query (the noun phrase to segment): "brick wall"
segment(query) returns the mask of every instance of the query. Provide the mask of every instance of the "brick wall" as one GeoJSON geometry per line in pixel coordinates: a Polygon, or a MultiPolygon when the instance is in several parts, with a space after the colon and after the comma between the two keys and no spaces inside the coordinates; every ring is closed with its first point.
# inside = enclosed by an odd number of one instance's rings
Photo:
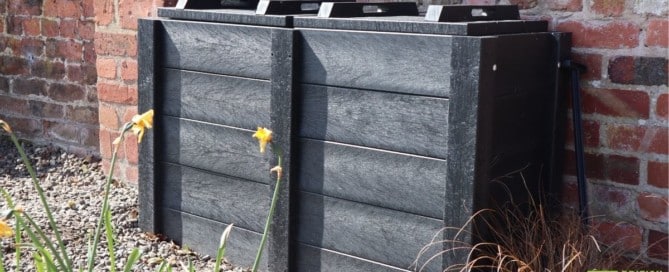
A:
{"type": "Polygon", "coordinates": [[[95,51],[93,46],[94,26],[93,0],[70,0],[66,1],[44,0],[0,0],[0,118],[10,122],[21,137],[37,142],[54,144],[79,154],[98,153],[98,119],[95,66],[95,51]]]}
{"type": "MultiPolygon", "coordinates": [[[[97,85],[99,104],[99,148],[105,169],[109,168],[112,151],[112,142],[119,135],[118,131],[121,126],[137,113],[137,22],[138,18],[154,16],[157,6],[173,6],[176,1],[162,0],[95,0],[95,48],[97,55],[96,63],[97,73],[97,85]]],[[[138,158],[137,142],[135,136],[129,133],[129,137],[120,148],[115,175],[131,182],[137,182],[138,174],[137,166],[138,158]]]]}

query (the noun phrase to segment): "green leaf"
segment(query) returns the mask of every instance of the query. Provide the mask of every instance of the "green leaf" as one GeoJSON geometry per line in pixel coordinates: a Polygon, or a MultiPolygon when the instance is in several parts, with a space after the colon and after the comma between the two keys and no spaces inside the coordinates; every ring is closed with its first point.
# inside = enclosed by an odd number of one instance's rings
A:
{"type": "Polygon", "coordinates": [[[114,241],[113,228],[111,220],[111,212],[108,206],[102,208],[106,211],[104,211],[104,223],[105,231],[107,242],[107,246],[109,254],[111,272],[115,272],[116,270],[115,254],[114,241]]]}
{"type": "Polygon", "coordinates": [[[138,260],[140,256],[140,252],[139,252],[138,248],[134,248],[129,256],[127,261],[124,267],[124,272],[131,272],[134,265],[138,260]]]}

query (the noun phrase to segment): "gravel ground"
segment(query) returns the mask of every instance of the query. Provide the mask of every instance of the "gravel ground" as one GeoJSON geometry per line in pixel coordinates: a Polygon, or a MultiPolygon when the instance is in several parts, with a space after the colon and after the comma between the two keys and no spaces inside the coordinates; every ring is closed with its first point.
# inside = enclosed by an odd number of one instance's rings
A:
{"type": "MultiPolygon", "coordinates": [[[[91,157],[81,158],[53,147],[24,144],[26,151],[34,166],[63,237],[64,242],[68,248],[68,254],[73,261],[74,267],[85,267],[87,235],[93,233],[98,219],[103,199],[103,192],[105,177],[101,170],[99,160],[91,157]]],[[[122,182],[114,182],[110,202],[116,235],[116,243],[117,267],[121,268],[133,248],[138,248],[142,254],[133,271],[154,271],[164,259],[178,271],[187,271],[181,267],[190,259],[198,271],[213,271],[215,257],[200,255],[186,248],[181,248],[164,237],[142,232],[138,227],[137,189],[131,185],[127,185],[122,182]]],[[[0,137],[0,186],[9,192],[16,205],[22,206],[46,231],[48,223],[28,173],[11,141],[6,137],[0,137]]],[[[31,256],[24,251],[19,269],[15,264],[15,247],[13,239],[1,239],[0,244],[5,255],[4,262],[8,271],[35,271],[31,256]]],[[[95,271],[108,271],[110,266],[106,242],[103,234],[98,251],[95,271]]],[[[224,263],[222,271],[246,271],[224,263]]],[[[0,209],[7,209],[6,201],[0,199],[0,209]]],[[[13,225],[14,219],[8,221],[13,225]]]]}

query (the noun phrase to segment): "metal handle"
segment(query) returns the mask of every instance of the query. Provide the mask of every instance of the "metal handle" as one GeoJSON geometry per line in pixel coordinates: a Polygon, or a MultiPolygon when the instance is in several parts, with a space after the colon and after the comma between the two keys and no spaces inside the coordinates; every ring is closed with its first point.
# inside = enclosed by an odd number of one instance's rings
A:
{"type": "Polygon", "coordinates": [[[430,5],[425,16],[425,21],[442,22],[456,22],[479,21],[506,20],[519,20],[520,18],[518,7],[517,5],[495,5],[481,6],[443,5],[430,5]]]}
{"type": "Polygon", "coordinates": [[[397,2],[375,3],[336,2],[326,2],[322,4],[318,13],[318,17],[327,18],[361,17],[388,16],[418,16],[418,9],[415,2],[397,2]]]}

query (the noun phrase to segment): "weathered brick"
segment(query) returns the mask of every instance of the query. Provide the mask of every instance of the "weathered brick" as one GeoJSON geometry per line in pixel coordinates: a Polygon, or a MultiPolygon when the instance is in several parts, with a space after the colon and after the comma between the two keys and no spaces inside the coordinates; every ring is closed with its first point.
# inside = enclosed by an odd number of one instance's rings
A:
{"type": "Polygon", "coordinates": [[[67,143],[74,144],[79,144],[79,131],[77,127],[69,123],[64,123],[56,121],[43,121],[45,134],[53,139],[59,140],[67,143]]]}
{"type": "Polygon", "coordinates": [[[153,0],[119,0],[119,14],[122,28],[126,29],[137,30],[137,19],[143,17],[148,17],[152,16],[154,7],[153,6],[153,0]]]}
{"type": "Polygon", "coordinates": [[[624,217],[631,213],[636,213],[636,206],[634,202],[636,195],[628,190],[616,188],[616,187],[604,184],[596,183],[588,184],[589,193],[589,203],[590,213],[592,216],[605,215],[615,217],[624,217]]]}
{"type": "MultiPolygon", "coordinates": [[[[8,1],[8,8],[9,14],[20,15],[41,15],[42,11],[42,0],[26,0],[28,1],[23,0],[19,1],[15,0],[16,1],[8,1]]],[[[4,5],[4,1],[0,1],[0,4],[4,5]]]]}
{"type": "Polygon", "coordinates": [[[558,31],[572,32],[573,38],[573,47],[598,48],[619,49],[624,48],[633,48],[637,46],[639,42],[640,29],[635,23],[626,21],[589,22],[587,21],[567,21],[559,23],[556,27],[558,31]]]}
{"type": "Polygon", "coordinates": [[[27,60],[22,58],[9,56],[0,56],[0,74],[9,75],[24,75],[29,73],[29,64],[27,60]]]}
{"type": "Polygon", "coordinates": [[[641,217],[647,220],[655,222],[666,223],[669,217],[669,199],[665,196],[649,193],[641,193],[637,198],[637,202],[640,211],[641,217]]]}
{"type": "Polygon", "coordinates": [[[0,94],[5,94],[9,93],[10,90],[9,79],[8,79],[5,77],[0,75],[0,94]]]}
{"type": "Polygon", "coordinates": [[[581,74],[581,80],[596,80],[601,79],[602,71],[601,69],[602,65],[602,56],[598,54],[574,53],[571,54],[575,62],[583,64],[587,67],[586,73],[581,74]]]}
{"type": "Polygon", "coordinates": [[[93,40],[95,36],[95,23],[92,19],[87,21],[79,21],[77,27],[79,35],[78,37],[81,39],[86,40],[93,41],[93,40]]]}
{"type": "Polygon", "coordinates": [[[580,0],[549,0],[551,1],[547,1],[549,9],[553,10],[566,11],[581,11],[583,7],[582,5],[582,1],[580,0]]]}
{"type": "Polygon", "coordinates": [[[629,223],[623,222],[598,221],[594,222],[596,233],[596,237],[606,245],[613,245],[622,250],[629,252],[637,252],[640,250],[642,239],[642,229],[635,225],[629,223]]]}
{"type": "Polygon", "coordinates": [[[31,18],[23,20],[23,26],[22,26],[24,33],[24,35],[31,36],[38,36],[41,34],[40,23],[40,19],[38,18],[31,18]]]}
{"type": "Polygon", "coordinates": [[[647,175],[648,183],[653,186],[660,188],[669,188],[669,163],[665,162],[649,161],[647,168],[647,175]]]}
{"type": "Polygon", "coordinates": [[[48,60],[39,60],[31,62],[31,74],[34,76],[43,78],[54,79],[58,80],[63,79],[66,75],[65,65],[61,62],[54,61],[48,60]]]}
{"type": "Polygon", "coordinates": [[[134,116],[138,114],[137,109],[137,107],[131,106],[125,106],[123,110],[122,119],[120,119],[124,122],[128,122],[131,121],[134,116]]]}
{"type": "Polygon", "coordinates": [[[55,119],[59,119],[63,118],[64,114],[64,108],[62,105],[54,103],[48,103],[35,100],[29,101],[29,105],[32,115],[40,118],[55,119]]]}
{"type": "Polygon", "coordinates": [[[654,20],[650,20],[648,24],[645,45],[647,46],[651,46],[668,47],[669,43],[669,20],[665,19],[656,19],[654,20]]]}
{"type": "Polygon", "coordinates": [[[97,25],[104,26],[110,25],[114,19],[114,1],[94,1],[94,7],[97,25]]]}
{"type": "Polygon", "coordinates": [[[621,16],[624,10],[625,6],[625,0],[591,0],[591,11],[597,14],[609,17],[616,17],[621,16]]]}
{"type": "Polygon", "coordinates": [[[83,51],[82,44],[75,40],[53,40],[47,41],[46,53],[48,57],[60,59],[64,60],[77,61],[81,61],[83,58],[83,51]]]}
{"type": "MultiPolygon", "coordinates": [[[[83,64],[82,66],[81,64],[81,69],[84,75],[82,83],[89,85],[94,85],[97,81],[97,73],[95,65],[83,64]]],[[[95,100],[96,102],[97,100],[97,96],[95,100]]]]}
{"type": "Polygon", "coordinates": [[[98,110],[96,107],[84,106],[68,106],[66,109],[66,118],[71,121],[79,123],[96,124],[98,123],[98,110]]]}
{"type": "MultiPolygon", "coordinates": [[[[99,131],[99,148],[101,157],[105,159],[109,159],[112,157],[113,145],[113,141],[118,137],[118,133],[115,131],[105,129],[101,128],[99,131]]],[[[110,169],[108,167],[108,165],[106,169],[110,169]]]]}
{"type": "Polygon", "coordinates": [[[136,135],[132,134],[126,134],[126,138],[124,142],[125,150],[125,157],[128,163],[135,164],[139,163],[138,162],[138,144],[136,135]]]}
{"type": "Polygon", "coordinates": [[[106,103],[99,103],[99,123],[101,128],[107,128],[105,129],[115,130],[119,129],[120,125],[119,119],[117,114],[116,107],[110,105],[106,103]]]}
{"type": "Polygon", "coordinates": [[[608,69],[609,77],[613,83],[644,85],[667,85],[668,80],[667,71],[668,61],[666,58],[646,57],[619,56],[614,58],[609,61],[608,69]]]}
{"type": "Polygon", "coordinates": [[[99,129],[96,127],[85,127],[81,129],[81,144],[88,147],[91,147],[96,150],[99,150],[99,129]]]}
{"type": "Polygon", "coordinates": [[[8,34],[21,35],[23,35],[23,22],[24,18],[10,15],[6,17],[6,30],[8,34]]]}
{"type": "Polygon", "coordinates": [[[666,260],[669,255],[669,237],[667,233],[653,230],[649,230],[648,241],[648,256],[655,258],[666,260]]]}
{"type": "Polygon", "coordinates": [[[518,5],[519,9],[529,9],[534,8],[537,6],[538,0],[509,0],[509,3],[513,5],[518,5]]]}
{"type": "Polygon", "coordinates": [[[117,71],[117,67],[116,60],[113,58],[99,57],[101,58],[97,58],[96,63],[97,71],[97,75],[102,78],[112,79],[116,79],[117,71]]]}
{"type": "Polygon", "coordinates": [[[53,100],[67,102],[82,100],[85,96],[85,92],[82,86],[73,84],[52,83],[48,90],[49,98],[50,96],[53,100]]]}
{"type": "Polygon", "coordinates": [[[95,45],[95,49],[98,55],[123,56],[131,57],[135,57],[137,54],[136,35],[128,34],[106,33],[100,32],[96,32],[95,45]]]}
{"type": "Polygon", "coordinates": [[[26,100],[13,97],[5,96],[0,96],[0,107],[5,113],[7,112],[25,116],[29,114],[28,109],[28,101],[26,100]]]}
{"type": "Polygon", "coordinates": [[[658,15],[662,15],[666,16],[669,9],[669,1],[665,0],[657,0],[649,1],[641,0],[637,0],[632,2],[632,9],[635,13],[645,15],[649,14],[658,15]]]}
{"type": "Polygon", "coordinates": [[[659,96],[657,100],[655,110],[656,114],[659,118],[668,119],[669,119],[669,94],[665,93],[659,96]]]}
{"type": "Polygon", "coordinates": [[[54,38],[58,36],[59,34],[59,26],[58,21],[54,20],[51,18],[43,18],[41,23],[42,27],[42,35],[49,38],[54,38]]]}
{"type": "Polygon", "coordinates": [[[84,59],[83,59],[86,64],[94,65],[96,61],[96,53],[94,43],[90,41],[86,42],[83,42],[84,55],[84,59]]]}
{"type": "Polygon", "coordinates": [[[103,83],[98,82],[97,87],[98,93],[98,97],[100,101],[126,104],[136,105],[137,101],[137,92],[135,88],[131,88],[127,86],[120,86],[115,84],[103,83]]]}
{"type": "Polygon", "coordinates": [[[137,184],[138,180],[138,167],[135,165],[127,165],[125,169],[125,178],[126,182],[130,183],[137,184]]]}
{"type": "Polygon", "coordinates": [[[39,121],[34,119],[14,117],[8,116],[0,116],[0,118],[4,120],[11,125],[13,131],[20,136],[41,136],[43,129],[42,123],[39,121]]]}
{"type": "Polygon", "coordinates": [[[13,82],[13,86],[12,91],[14,94],[21,95],[35,95],[42,96],[46,95],[46,82],[41,79],[36,79],[16,78],[13,82]]]}
{"type": "MultiPolygon", "coordinates": [[[[640,163],[638,158],[612,155],[584,153],[585,163],[586,177],[590,179],[609,180],[620,183],[635,185],[639,184],[640,163]]],[[[565,173],[572,176],[576,175],[576,165],[575,154],[572,150],[565,152],[565,173]]]]}
{"type": "Polygon", "coordinates": [[[87,90],[86,98],[87,97],[86,101],[90,103],[96,103],[100,102],[98,98],[97,91],[96,87],[93,86],[86,88],[87,90]]]}
{"type": "Polygon", "coordinates": [[[83,15],[81,0],[69,0],[65,1],[57,0],[44,0],[43,11],[43,15],[48,17],[69,18],[77,18],[83,15]]]}
{"type": "Polygon", "coordinates": [[[30,59],[42,56],[44,53],[45,42],[37,38],[25,37],[21,39],[15,39],[11,38],[7,39],[7,46],[13,50],[15,56],[22,56],[26,58],[30,59]]]}
{"type": "Polygon", "coordinates": [[[607,146],[613,149],[625,151],[632,151],[648,153],[668,154],[669,152],[667,127],[647,126],[619,125],[612,124],[607,126],[606,132],[608,136],[607,146]]]}
{"type": "Polygon", "coordinates": [[[64,20],[61,20],[59,26],[59,36],[66,38],[74,39],[78,38],[78,33],[77,20],[75,19],[68,19],[64,20]]]}
{"type": "MultiPolygon", "coordinates": [[[[83,0],[82,3],[82,5],[83,17],[88,18],[94,18],[95,16],[95,3],[93,2],[99,2],[97,1],[83,0]]],[[[111,2],[109,1],[101,1],[104,2],[111,2]]]]}
{"type": "Polygon", "coordinates": [[[582,109],[584,113],[588,113],[599,114],[618,117],[639,118],[648,119],[650,112],[650,98],[647,92],[639,91],[611,90],[606,89],[584,89],[582,93],[582,109]]]}
{"type": "MultiPolygon", "coordinates": [[[[598,122],[590,120],[583,120],[582,123],[583,140],[583,144],[588,147],[598,147],[600,144],[600,125],[598,122]]],[[[569,119],[567,124],[567,128],[565,138],[565,142],[570,145],[573,145],[574,141],[573,120],[569,119]]]]}
{"type": "Polygon", "coordinates": [[[121,64],[121,78],[125,81],[136,81],[138,77],[138,70],[137,61],[135,60],[124,60],[121,64]]]}

